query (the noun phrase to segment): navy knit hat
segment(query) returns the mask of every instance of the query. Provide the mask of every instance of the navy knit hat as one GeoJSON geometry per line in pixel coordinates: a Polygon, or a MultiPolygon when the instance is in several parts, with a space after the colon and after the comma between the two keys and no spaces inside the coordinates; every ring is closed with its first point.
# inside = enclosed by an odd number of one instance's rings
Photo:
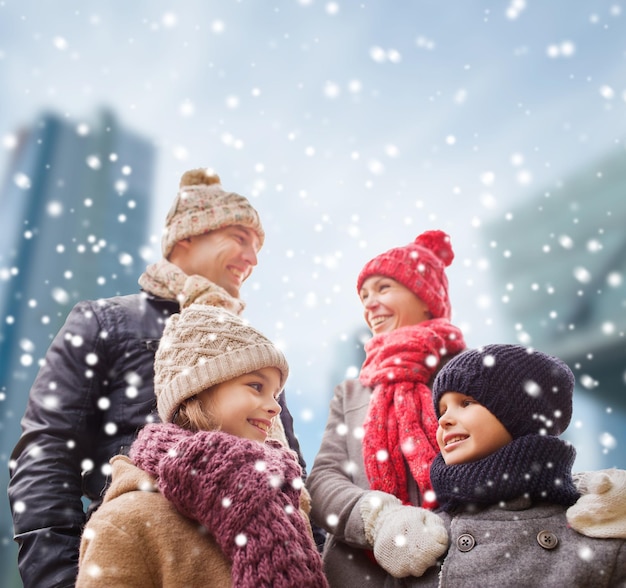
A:
{"type": "Polygon", "coordinates": [[[445,392],[458,392],[472,397],[494,414],[514,438],[530,434],[560,435],[567,427],[572,417],[572,398],[575,378],[568,366],[560,359],[520,345],[492,344],[478,349],[468,350],[458,355],[448,362],[438,374],[433,384],[433,398],[436,415],[440,418],[439,401],[445,392]]]}

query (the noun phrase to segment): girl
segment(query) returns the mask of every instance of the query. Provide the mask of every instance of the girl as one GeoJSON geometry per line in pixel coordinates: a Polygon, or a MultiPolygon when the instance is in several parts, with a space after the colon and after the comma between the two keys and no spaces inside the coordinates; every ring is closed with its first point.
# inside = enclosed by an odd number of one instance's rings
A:
{"type": "Polygon", "coordinates": [[[150,424],[142,429],[127,456],[112,458],[112,482],[102,504],[86,525],[81,542],[77,588],[104,586],[144,587],[149,586],[326,587],[320,561],[307,517],[308,497],[302,491],[301,470],[294,453],[273,439],[282,429],[275,424],[281,408],[277,400],[288,374],[288,365],[282,353],[260,333],[247,325],[239,317],[217,307],[194,304],[169,318],[155,358],[155,391],[161,424],[150,424]]]}

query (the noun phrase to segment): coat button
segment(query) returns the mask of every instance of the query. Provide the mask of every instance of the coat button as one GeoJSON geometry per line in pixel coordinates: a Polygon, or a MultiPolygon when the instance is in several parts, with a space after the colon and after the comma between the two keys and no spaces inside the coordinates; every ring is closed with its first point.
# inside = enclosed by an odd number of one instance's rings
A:
{"type": "Polygon", "coordinates": [[[546,530],[541,530],[537,536],[537,540],[540,546],[545,549],[550,550],[554,549],[558,545],[558,540],[557,536],[553,533],[546,530]]]}
{"type": "Polygon", "coordinates": [[[467,552],[471,550],[475,545],[475,541],[474,537],[470,534],[461,534],[457,540],[457,545],[458,549],[462,552],[467,552]]]}

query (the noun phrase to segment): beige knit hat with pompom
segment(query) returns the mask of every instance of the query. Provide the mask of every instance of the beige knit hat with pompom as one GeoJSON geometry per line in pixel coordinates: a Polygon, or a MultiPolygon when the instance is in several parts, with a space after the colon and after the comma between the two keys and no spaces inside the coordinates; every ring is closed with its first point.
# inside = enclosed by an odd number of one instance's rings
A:
{"type": "Polygon", "coordinates": [[[175,414],[182,402],[215,385],[266,367],[277,367],[281,375],[281,388],[285,384],[289,371],[287,360],[281,351],[268,339],[238,316],[218,307],[194,303],[169,317],[156,353],[154,368],[154,381],[158,412],[163,422],[172,422],[175,414]]]}
{"type": "Polygon", "coordinates": [[[166,219],[162,240],[163,257],[167,258],[177,242],[192,236],[204,234],[230,225],[241,225],[250,228],[256,232],[262,246],[265,236],[258,213],[245,197],[233,192],[225,192],[221,185],[219,176],[210,169],[199,168],[185,172],[180,181],[179,191],[166,219]]]}

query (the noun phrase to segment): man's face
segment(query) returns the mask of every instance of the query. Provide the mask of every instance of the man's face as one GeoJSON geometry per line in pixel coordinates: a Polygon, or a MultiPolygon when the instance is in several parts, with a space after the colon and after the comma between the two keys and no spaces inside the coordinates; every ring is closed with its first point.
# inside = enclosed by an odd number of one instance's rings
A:
{"type": "Polygon", "coordinates": [[[242,284],[252,272],[253,267],[257,265],[257,254],[260,248],[260,241],[256,232],[249,228],[239,225],[232,225],[203,234],[191,237],[184,243],[186,252],[183,270],[189,275],[197,274],[202,276],[225,289],[232,297],[239,297],[239,291],[242,284]]]}

